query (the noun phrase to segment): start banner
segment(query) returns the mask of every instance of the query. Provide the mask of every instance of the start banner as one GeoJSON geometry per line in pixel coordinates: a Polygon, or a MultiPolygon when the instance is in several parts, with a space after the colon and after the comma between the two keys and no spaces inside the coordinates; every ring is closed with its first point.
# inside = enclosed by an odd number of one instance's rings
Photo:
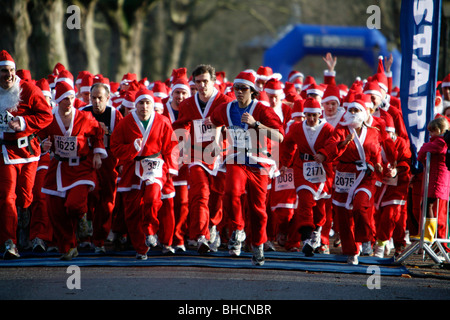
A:
{"type": "Polygon", "coordinates": [[[421,171],[421,166],[417,159],[417,154],[424,142],[428,141],[429,137],[427,125],[434,117],[434,109],[438,69],[441,16],[441,0],[403,0],[401,6],[400,26],[402,58],[400,88],[400,96],[404,120],[409,135],[413,157],[412,162],[412,172],[421,171]]]}

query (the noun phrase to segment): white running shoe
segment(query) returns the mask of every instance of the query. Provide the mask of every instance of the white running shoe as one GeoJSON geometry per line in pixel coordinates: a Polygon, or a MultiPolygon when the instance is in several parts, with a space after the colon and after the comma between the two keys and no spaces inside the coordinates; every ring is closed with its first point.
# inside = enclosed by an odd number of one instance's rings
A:
{"type": "Polygon", "coordinates": [[[349,255],[347,259],[347,263],[350,265],[357,265],[359,264],[358,257],[357,255],[349,255]]]}

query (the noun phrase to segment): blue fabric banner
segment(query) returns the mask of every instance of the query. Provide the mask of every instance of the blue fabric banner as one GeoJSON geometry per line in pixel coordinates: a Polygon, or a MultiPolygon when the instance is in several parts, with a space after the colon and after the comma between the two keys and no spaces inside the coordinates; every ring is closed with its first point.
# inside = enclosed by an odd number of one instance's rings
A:
{"type": "Polygon", "coordinates": [[[434,108],[438,70],[441,15],[441,0],[403,0],[401,6],[400,26],[402,59],[400,87],[400,96],[405,124],[409,135],[413,157],[412,168],[413,173],[420,172],[423,168],[417,160],[417,154],[424,142],[428,141],[429,137],[427,125],[434,117],[434,108]]]}

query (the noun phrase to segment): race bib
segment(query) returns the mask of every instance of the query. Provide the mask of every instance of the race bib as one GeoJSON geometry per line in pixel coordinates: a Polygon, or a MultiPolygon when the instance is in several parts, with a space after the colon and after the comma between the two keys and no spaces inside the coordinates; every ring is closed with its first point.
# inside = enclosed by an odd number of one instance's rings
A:
{"type": "Polygon", "coordinates": [[[10,128],[8,124],[13,118],[12,114],[11,113],[7,111],[4,111],[0,113],[0,131],[3,132],[14,132],[14,130],[10,128]]]}
{"type": "Polygon", "coordinates": [[[193,120],[194,131],[196,140],[197,143],[208,142],[214,140],[215,134],[215,129],[214,131],[211,125],[207,125],[204,123],[205,119],[199,119],[197,120],[193,120]]]}
{"type": "Polygon", "coordinates": [[[155,178],[162,178],[163,172],[163,166],[164,162],[162,159],[156,158],[147,158],[140,160],[140,161],[143,171],[141,175],[141,179],[145,181],[145,180],[149,180],[155,178]]]}
{"type": "Polygon", "coordinates": [[[76,158],[78,153],[77,152],[77,137],[75,136],[62,136],[56,135],[54,136],[55,144],[55,154],[56,154],[63,158],[76,158]]]}
{"type": "Polygon", "coordinates": [[[274,179],[275,181],[275,191],[281,191],[286,190],[295,189],[294,180],[294,173],[293,169],[288,169],[283,171],[285,172],[274,179]]]}
{"type": "Polygon", "coordinates": [[[314,161],[312,162],[304,162],[303,165],[303,173],[304,179],[311,183],[321,183],[326,181],[326,175],[325,170],[322,164],[314,161]]]}
{"type": "Polygon", "coordinates": [[[228,128],[227,131],[232,142],[233,147],[241,149],[251,149],[251,138],[249,132],[239,127],[231,127],[233,128],[228,128]]]}
{"type": "Polygon", "coordinates": [[[341,193],[348,193],[353,185],[356,179],[356,173],[346,172],[342,172],[336,171],[335,180],[335,191],[341,193]]]}

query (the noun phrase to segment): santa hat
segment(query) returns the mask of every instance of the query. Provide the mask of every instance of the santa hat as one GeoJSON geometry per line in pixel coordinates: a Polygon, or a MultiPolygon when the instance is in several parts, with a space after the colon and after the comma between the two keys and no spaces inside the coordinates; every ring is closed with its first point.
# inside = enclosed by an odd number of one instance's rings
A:
{"type": "Polygon", "coordinates": [[[101,74],[98,74],[93,77],[93,84],[100,83],[105,84],[110,90],[110,83],[109,79],[105,77],[101,74]]]}
{"type": "Polygon", "coordinates": [[[42,78],[36,82],[36,86],[38,86],[41,90],[44,96],[51,98],[52,98],[52,96],[49,84],[47,80],[48,79],[42,78]]]}
{"type": "Polygon", "coordinates": [[[6,50],[2,50],[0,53],[0,66],[10,66],[14,68],[16,68],[15,62],[14,61],[12,57],[6,50]]]}
{"type": "Polygon", "coordinates": [[[154,103],[155,102],[155,98],[153,92],[150,90],[146,89],[142,89],[135,93],[135,104],[144,99],[148,99],[154,103]]]}
{"type": "Polygon", "coordinates": [[[284,87],[285,99],[289,102],[293,102],[300,97],[295,87],[294,83],[290,82],[285,82],[284,87]]]}
{"type": "Polygon", "coordinates": [[[280,81],[274,78],[272,78],[267,81],[264,86],[264,91],[269,94],[276,95],[280,95],[282,100],[283,99],[285,98],[284,87],[283,83],[280,81]]]}
{"type": "Polygon", "coordinates": [[[220,85],[226,82],[226,75],[224,71],[218,71],[215,73],[216,77],[216,84],[219,85],[220,85]]]}
{"type": "Polygon", "coordinates": [[[341,96],[339,87],[334,85],[328,85],[325,91],[324,92],[322,99],[322,103],[330,101],[336,101],[340,106],[341,102],[341,96]]]}
{"type": "Polygon", "coordinates": [[[121,84],[127,84],[132,81],[135,80],[137,81],[137,75],[133,73],[128,73],[124,74],[120,83],[121,84]]]}
{"type": "Polygon", "coordinates": [[[255,85],[256,77],[256,75],[254,71],[246,70],[248,71],[244,71],[240,72],[234,80],[233,84],[244,84],[251,87],[252,88],[256,91],[258,91],[255,85]]]}
{"type": "Polygon", "coordinates": [[[69,84],[73,89],[74,87],[74,78],[72,74],[68,70],[64,69],[59,73],[57,78],[56,80],[57,84],[59,82],[65,82],[69,84]]]}
{"type": "Polygon", "coordinates": [[[32,82],[33,81],[32,79],[30,70],[22,69],[16,71],[16,75],[21,79],[28,82],[32,82]]]}
{"type": "Polygon", "coordinates": [[[264,105],[268,107],[270,106],[269,98],[268,97],[266,92],[265,91],[261,91],[260,93],[259,91],[258,101],[262,103],[264,105]]]}
{"type": "Polygon", "coordinates": [[[90,75],[92,77],[93,75],[88,71],[84,70],[79,72],[75,82],[76,85],[80,85],[84,76],[86,75],[90,75]]]}
{"type": "Polygon", "coordinates": [[[306,94],[316,94],[320,96],[320,97],[324,97],[323,96],[325,90],[325,87],[323,85],[311,84],[306,90],[306,94]]]}
{"type": "Polygon", "coordinates": [[[339,84],[338,86],[340,93],[340,97],[343,97],[348,93],[349,89],[347,85],[343,84],[339,84]]]}
{"type": "Polygon", "coordinates": [[[442,81],[441,86],[442,88],[446,87],[450,87],[450,74],[448,74],[442,81]]]}
{"type": "Polygon", "coordinates": [[[306,101],[302,99],[298,99],[294,101],[291,117],[291,118],[298,117],[304,117],[304,101],[306,101]]]}
{"type": "Polygon", "coordinates": [[[391,96],[395,97],[399,97],[400,90],[399,87],[397,87],[397,86],[393,88],[390,94],[391,96]]]}
{"type": "MultiPolygon", "coordinates": [[[[184,78],[179,78],[181,79],[178,79],[173,83],[172,88],[171,95],[173,91],[177,89],[181,89],[187,91],[189,98],[191,93],[190,88],[188,81],[184,78]]],[[[155,95],[156,97],[156,94],[155,95]]]]}
{"type": "Polygon", "coordinates": [[[176,82],[179,79],[186,78],[187,80],[187,68],[179,68],[177,69],[173,69],[169,82],[172,83],[176,82]]]}
{"type": "Polygon", "coordinates": [[[62,81],[58,82],[57,81],[55,88],[55,100],[58,104],[59,103],[64,99],[71,95],[75,96],[75,92],[73,86],[71,86],[68,82],[62,81]]]}
{"type": "Polygon", "coordinates": [[[304,101],[303,108],[303,112],[306,113],[317,113],[322,114],[322,109],[320,103],[316,99],[312,98],[308,98],[304,101]]]}
{"type": "Polygon", "coordinates": [[[363,93],[366,94],[379,96],[380,98],[382,97],[381,90],[379,85],[380,84],[375,81],[370,81],[372,82],[368,82],[365,84],[363,93]]]}
{"type": "Polygon", "coordinates": [[[275,79],[279,80],[282,78],[281,74],[277,73],[274,73],[271,67],[265,66],[260,66],[256,72],[256,79],[259,80],[267,81],[271,79],[275,79]]]}
{"type": "Polygon", "coordinates": [[[150,83],[151,82],[149,82],[147,77],[146,77],[142,79],[137,82],[142,85],[146,88],[147,88],[150,83]]]}
{"type": "Polygon", "coordinates": [[[307,76],[304,80],[302,86],[302,88],[303,90],[307,90],[309,86],[314,85],[312,84],[316,84],[315,78],[311,76],[307,76]]]}
{"type": "Polygon", "coordinates": [[[349,104],[347,109],[353,108],[357,108],[358,109],[362,112],[363,112],[367,115],[365,119],[364,120],[365,122],[368,118],[368,108],[366,105],[365,101],[361,99],[358,99],[354,100],[349,104]]]}
{"type": "Polygon", "coordinates": [[[164,109],[164,104],[162,102],[161,98],[156,96],[152,97],[154,98],[154,109],[158,108],[160,109],[164,109]]]}
{"type": "Polygon", "coordinates": [[[165,83],[160,81],[156,81],[148,87],[148,89],[153,91],[155,97],[156,96],[157,96],[163,99],[168,97],[169,95],[169,89],[165,83]]]}
{"type": "Polygon", "coordinates": [[[89,92],[93,83],[93,75],[89,74],[85,74],[82,78],[80,84],[80,92],[89,92]]]}
{"type": "Polygon", "coordinates": [[[359,93],[363,93],[361,92],[356,91],[358,90],[350,89],[347,94],[343,99],[342,105],[344,106],[342,107],[348,107],[348,106],[355,98],[355,96],[359,93]]]}
{"type": "Polygon", "coordinates": [[[56,84],[56,78],[58,78],[54,75],[52,74],[47,77],[47,80],[51,89],[54,89],[56,84]]]}
{"type": "Polygon", "coordinates": [[[58,62],[53,69],[53,70],[52,74],[56,76],[58,76],[60,72],[66,69],[64,65],[58,62]]]}
{"type": "Polygon", "coordinates": [[[135,109],[135,97],[137,92],[128,90],[125,95],[122,101],[121,100],[121,105],[129,109],[135,109]]]}
{"type": "Polygon", "coordinates": [[[384,90],[386,92],[388,92],[388,81],[386,76],[385,73],[376,73],[372,78],[372,80],[377,81],[380,88],[384,90]]]}
{"type": "Polygon", "coordinates": [[[112,94],[113,92],[113,94],[117,92],[119,90],[120,84],[119,82],[110,82],[110,90],[112,94]]]}
{"type": "Polygon", "coordinates": [[[301,84],[304,77],[303,73],[302,73],[298,71],[294,70],[290,72],[288,76],[288,81],[294,83],[296,79],[300,84],[301,84]]]}
{"type": "Polygon", "coordinates": [[[364,102],[365,106],[369,109],[373,109],[374,107],[374,105],[371,99],[371,96],[367,94],[362,93],[358,93],[354,96],[354,100],[359,100],[364,102]]]}

